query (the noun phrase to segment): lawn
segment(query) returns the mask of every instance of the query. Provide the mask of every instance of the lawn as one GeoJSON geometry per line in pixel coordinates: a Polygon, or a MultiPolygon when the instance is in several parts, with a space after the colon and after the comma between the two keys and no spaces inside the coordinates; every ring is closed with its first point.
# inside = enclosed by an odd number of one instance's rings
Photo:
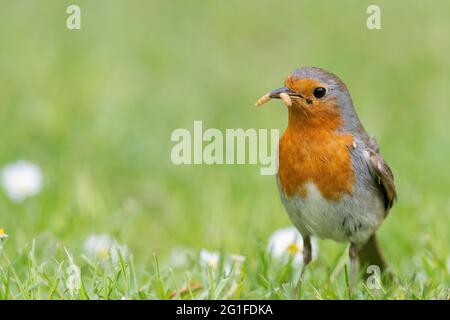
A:
{"type": "Polygon", "coordinates": [[[284,129],[288,120],[285,108],[275,101],[257,110],[253,102],[268,90],[279,87],[288,73],[298,66],[317,65],[338,74],[347,84],[359,115],[368,132],[377,137],[383,155],[394,172],[399,198],[378,234],[395,279],[374,290],[361,280],[352,299],[449,299],[450,278],[450,139],[450,59],[450,2],[442,0],[422,1],[375,1],[381,8],[382,30],[366,29],[366,8],[374,1],[236,1],[194,1],[44,0],[40,1],[6,0],[0,4],[0,171],[22,160],[36,165],[42,177],[35,195],[14,200],[3,187],[0,192],[0,299],[347,299],[347,245],[319,239],[317,256],[307,271],[299,296],[292,295],[292,283],[300,269],[295,257],[278,257],[268,249],[268,240],[276,230],[292,225],[280,202],[274,176],[261,176],[258,165],[174,165],[171,160],[171,134],[176,127],[192,130],[194,120],[202,120],[205,127],[223,130],[230,128],[284,129]],[[76,3],[81,7],[82,30],[66,29],[67,6],[76,3]]]}

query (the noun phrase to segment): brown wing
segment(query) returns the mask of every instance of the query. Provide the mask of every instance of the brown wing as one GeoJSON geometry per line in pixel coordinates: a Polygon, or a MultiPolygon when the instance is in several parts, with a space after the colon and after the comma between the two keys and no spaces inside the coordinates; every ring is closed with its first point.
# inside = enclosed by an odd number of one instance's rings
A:
{"type": "Polygon", "coordinates": [[[385,203],[386,213],[392,207],[394,202],[397,198],[396,188],[395,187],[393,174],[390,168],[386,162],[383,158],[378,152],[378,145],[375,138],[371,137],[368,144],[369,158],[370,164],[373,170],[376,175],[378,184],[381,186],[385,196],[385,203]]]}
{"type": "Polygon", "coordinates": [[[362,126],[361,124],[358,129],[359,136],[360,136],[366,145],[369,153],[369,165],[373,171],[376,176],[379,187],[381,187],[385,197],[385,202],[386,216],[391,206],[392,208],[394,202],[397,198],[397,194],[394,182],[394,177],[392,172],[390,168],[386,162],[380,154],[379,146],[377,141],[375,137],[370,137],[362,126]]]}

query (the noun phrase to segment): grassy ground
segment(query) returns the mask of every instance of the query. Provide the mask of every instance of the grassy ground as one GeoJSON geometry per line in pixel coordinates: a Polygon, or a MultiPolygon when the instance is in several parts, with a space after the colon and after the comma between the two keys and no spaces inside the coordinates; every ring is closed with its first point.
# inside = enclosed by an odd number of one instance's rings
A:
{"type": "MultiPolygon", "coordinates": [[[[450,4],[446,1],[377,1],[382,11],[382,30],[369,31],[366,27],[366,7],[374,1],[301,1],[144,1],[5,1],[0,4],[0,167],[23,158],[38,164],[45,173],[42,193],[19,204],[0,192],[0,225],[9,236],[0,249],[0,298],[112,298],[270,298],[281,299],[292,298],[290,281],[299,271],[290,264],[273,261],[266,252],[267,239],[274,230],[291,224],[279,200],[274,178],[260,176],[258,166],[175,166],[170,162],[171,132],[178,127],[191,128],[194,120],[203,120],[205,128],[285,128],[287,112],[276,103],[256,111],[252,104],[261,94],[280,85],[287,73],[297,66],[316,65],[340,74],[348,86],[366,130],[377,136],[384,155],[394,171],[400,199],[379,231],[381,244],[397,278],[379,290],[371,290],[360,283],[354,298],[373,299],[448,299],[450,280],[447,260],[450,254],[450,179],[449,160],[450,77],[450,4]],[[126,254],[110,254],[102,259],[90,258],[83,246],[89,235],[104,233],[129,248],[126,254]],[[223,253],[221,262],[234,252],[247,258],[240,268],[224,274],[221,266],[206,267],[200,263],[199,253],[202,248],[223,253]],[[65,28],[66,6],[75,2],[82,8],[82,31],[70,31],[65,28]],[[83,284],[79,290],[69,290],[78,267],[83,284]]],[[[320,240],[320,254],[307,273],[300,297],[311,299],[340,299],[348,297],[344,258],[346,245],[320,240]]]]}

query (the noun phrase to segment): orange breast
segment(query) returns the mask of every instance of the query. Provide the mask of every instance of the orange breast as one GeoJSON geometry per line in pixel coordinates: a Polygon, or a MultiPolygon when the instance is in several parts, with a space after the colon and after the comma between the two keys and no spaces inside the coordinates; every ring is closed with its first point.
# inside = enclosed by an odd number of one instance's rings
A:
{"type": "Polygon", "coordinates": [[[353,138],[351,134],[344,134],[336,132],[336,128],[340,125],[340,118],[332,115],[316,117],[311,114],[309,118],[293,115],[290,111],[288,127],[280,140],[279,149],[279,177],[281,189],[287,196],[299,195],[303,197],[307,196],[306,183],[314,183],[324,198],[331,200],[339,200],[343,194],[348,194],[352,192],[355,176],[351,160],[350,150],[353,146],[353,138]]]}

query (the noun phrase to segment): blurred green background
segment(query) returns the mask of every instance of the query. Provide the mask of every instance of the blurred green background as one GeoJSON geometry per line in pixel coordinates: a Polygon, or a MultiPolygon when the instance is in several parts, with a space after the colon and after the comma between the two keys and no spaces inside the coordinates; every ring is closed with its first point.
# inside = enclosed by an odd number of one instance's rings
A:
{"type": "MultiPolygon", "coordinates": [[[[375,1],[381,8],[382,30],[367,30],[366,9],[373,1],[178,1],[86,1],[49,1],[0,0],[0,167],[21,158],[37,163],[44,171],[44,188],[40,194],[19,204],[10,201],[4,192],[0,192],[0,224],[10,236],[4,249],[11,255],[35,238],[45,243],[53,239],[77,253],[90,233],[109,233],[129,247],[138,265],[145,267],[154,252],[165,258],[176,245],[197,249],[226,250],[252,256],[257,241],[264,242],[275,229],[291,224],[279,199],[274,177],[259,175],[259,165],[174,166],[170,161],[171,133],[176,128],[192,128],[193,120],[203,120],[204,128],[286,128],[287,113],[280,103],[272,103],[261,109],[253,108],[254,101],[267,91],[280,85],[288,73],[296,67],[310,65],[322,67],[339,75],[348,86],[361,119],[369,133],[377,136],[383,154],[395,173],[399,200],[380,230],[380,238],[388,259],[397,270],[414,273],[416,259],[432,256],[435,263],[442,266],[450,253],[450,171],[448,167],[450,156],[450,3],[446,1],[375,1]],[[66,28],[66,8],[70,3],[81,6],[82,29],[71,31],[66,28]]],[[[320,260],[325,267],[344,245],[321,240],[320,260]]]]}

